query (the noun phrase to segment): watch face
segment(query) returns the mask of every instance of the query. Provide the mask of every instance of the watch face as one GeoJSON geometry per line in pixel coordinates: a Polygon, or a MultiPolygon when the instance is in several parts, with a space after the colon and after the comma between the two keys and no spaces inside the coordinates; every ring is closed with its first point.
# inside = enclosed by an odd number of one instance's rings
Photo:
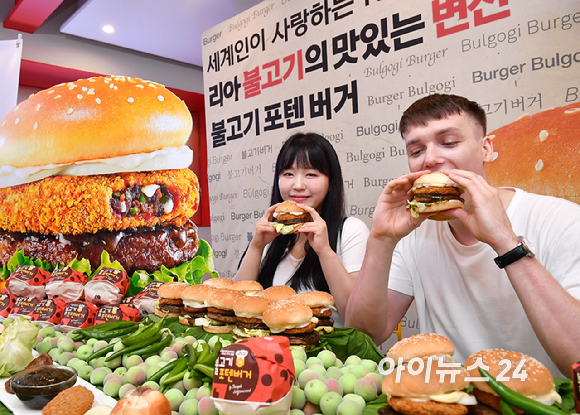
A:
{"type": "Polygon", "coordinates": [[[528,252],[528,256],[532,256],[536,255],[534,253],[535,249],[534,248],[529,241],[524,237],[521,238],[522,245],[527,252],[528,252]]]}

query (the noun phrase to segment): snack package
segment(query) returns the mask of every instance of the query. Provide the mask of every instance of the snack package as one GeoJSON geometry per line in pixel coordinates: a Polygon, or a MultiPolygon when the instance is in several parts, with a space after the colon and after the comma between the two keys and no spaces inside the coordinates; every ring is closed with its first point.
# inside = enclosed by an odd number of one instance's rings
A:
{"type": "Polygon", "coordinates": [[[17,297],[14,301],[14,305],[12,311],[9,315],[9,317],[24,317],[30,320],[36,306],[42,299],[32,296],[28,296],[26,297],[17,297]]]}
{"type": "Polygon", "coordinates": [[[121,300],[120,305],[124,305],[130,307],[135,308],[134,302],[134,298],[136,297],[130,296],[129,297],[125,297],[121,300]]]}
{"type": "Polygon", "coordinates": [[[238,415],[258,414],[263,415],[285,414],[289,411],[292,398],[291,390],[295,380],[295,371],[293,358],[289,346],[289,340],[281,336],[271,336],[244,340],[221,349],[215,364],[212,393],[211,395],[217,409],[226,413],[234,413],[238,415]]]}
{"type": "Polygon", "coordinates": [[[43,327],[55,325],[59,325],[62,320],[64,309],[66,306],[66,302],[56,299],[44,299],[39,302],[34,309],[31,320],[34,322],[37,322],[43,327]]]}
{"type": "Polygon", "coordinates": [[[86,283],[84,291],[86,300],[98,305],[118,305],[127,292],[129,285],[129,280],[126,271],[104,267],[88,282],[86,283]]]}
{"type": "Polygon", "coordinates": [[[74,302],[67,304],[63,312],[63,316],[61,322],[61,328],[63,332],[67,332],[81,328],[93,326],[95,322],[95,317],[99,307],[89,302],[79,300],[74,302]]]}
{"type": "Polygon", "coordinates": [[[8,278],[6,282],[6,287],[9,293],[21,297],[26,297],[33,296],[41,299],[46,297],[45,284],[50,276],[49,272],[41,269],[33,265],[19,265],[16,269],[8,278]]]}
{"type": "Polygon", "coordinates": [[[107,322],[116,321],[139,321],[140,315],[139,311],[137,309],[124,305],[105,305],[100,307],[96,315],[95,324],[99,324],[107,322]]]}
{"type": "Polygon", "coordinates": [[[140,293],[136,295],[133,301],[134,306],[144,315],[147,314],[155,314],[155,308],[152,304],[160,299],[157,293],[160,286],[163,285],[163,282],[157,281],[153,281],[147,285],[140,293]]]}
{"type": "Polygon", "coordinates": [[[84,292],[84,286],[88,280],[86,275],[67,266],[63,268],[55,270],[51,275],[48,280],[45,288],[48,298],[61,300],[67,303],[78,300],[83,298],[84,292]]]}
{"type": "Polygon", "coordinates": [[[15,301],[17,297],[5,291],[0,294],[0,321],[2,321],[11,314],[14,306],[15,301]]]}

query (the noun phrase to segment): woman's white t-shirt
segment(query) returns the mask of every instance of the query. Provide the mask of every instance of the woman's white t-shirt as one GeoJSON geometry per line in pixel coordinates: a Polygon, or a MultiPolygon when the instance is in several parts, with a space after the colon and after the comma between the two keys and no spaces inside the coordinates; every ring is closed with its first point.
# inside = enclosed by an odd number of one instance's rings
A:
{"type": "MultiPolygon", "coordinates": [[[[337,246],[337,254],[348,273],[358,272],[362,265],[366,249],[367,240],[369,236],[369,230],[366,224],[360,219],[353,217],[349,217],[344,221],[342,232],[338,237],[337,246]]],[[[289,285],[288,283],[302,262],[303,258],[297,259],[289,253],[279,264],[276,270],[273,281],[273,285],[289,285]]],[[[344,327],[344,318],[335,311],[333,311],[333,317],[336,327],[344,327]]],[[[265,248],[263,255],[268,251],[265,248]]]]}

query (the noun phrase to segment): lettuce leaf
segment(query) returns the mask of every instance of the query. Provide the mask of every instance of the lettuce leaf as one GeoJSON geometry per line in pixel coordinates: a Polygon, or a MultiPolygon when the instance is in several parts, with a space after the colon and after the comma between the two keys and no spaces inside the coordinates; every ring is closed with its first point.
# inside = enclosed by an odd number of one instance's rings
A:
{"type": "Polygon", "coordinates": [[[40,329],[24,317],[17,317],[14,322],[8,325],[0,337],[0,377],[4,377],[9,376],[22,370],[33,360],[32,350],[40,329]]]}
{"type": "Polygon", "coordinates": [[[385,357],[378,348],[369,336],[350,327],[335,328],[334,332],[329,334],[320,334],[320,345],[307,352],[308,357],[317,355],[321,350],[326,349],[330,350],[336,354],[337,358],[343,361],[351,355],[356,355],[362,359],[367,359],[372,360],[378,363],[385,357]]]}
{"type": "Polygon", "coordinates": [[[554,377],[554,382],[556,391],[562,398],[562,402],[557,404],[557,402],[552,405],[566,413],[574,413],[575,409],[574,388],[573,383],[570,379],[558,378],[554,377]]]}

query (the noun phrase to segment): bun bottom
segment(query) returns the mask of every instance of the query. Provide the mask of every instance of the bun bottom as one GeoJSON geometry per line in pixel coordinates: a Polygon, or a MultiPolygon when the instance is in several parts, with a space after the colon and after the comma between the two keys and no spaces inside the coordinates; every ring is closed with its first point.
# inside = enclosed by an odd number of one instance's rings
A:
{"type": "Polygon", "coordinates": [[[203,328],[206,332],[214,334],[223,334],[230,333],[233,331],[233,327],[225,326],[203,326],[203,328]]]}
{"type": "MultiPolygon", "coordinates": [[[[426,206],[424,210],[420,213],[425,213],[440,212],[452,209],[459,208],[464,208],[464,203],[459,200],[450,200],[445,202],[434,203],[429,206],[426,206]]],[[[445,221],[453,219],[453,217],[446,215],[442,213],[438,213],[428,218],[429,219],[437,221],[445,221]]]]}
{"type": "Polygon", "coordinates": [[[180,323],[187,326],[194,326],[188,319],[183,317],[179,316],[179,323],[180,323]]]}
{"type": "Polygon", "coordinates": [[[155,315],[161,317],[167,316],[167,318],[175,317],[179,317],[179,314],[177,313],[173,313],[169,312],[167,313],[161,310],[156,308],[155,311],[155,315]]]}

